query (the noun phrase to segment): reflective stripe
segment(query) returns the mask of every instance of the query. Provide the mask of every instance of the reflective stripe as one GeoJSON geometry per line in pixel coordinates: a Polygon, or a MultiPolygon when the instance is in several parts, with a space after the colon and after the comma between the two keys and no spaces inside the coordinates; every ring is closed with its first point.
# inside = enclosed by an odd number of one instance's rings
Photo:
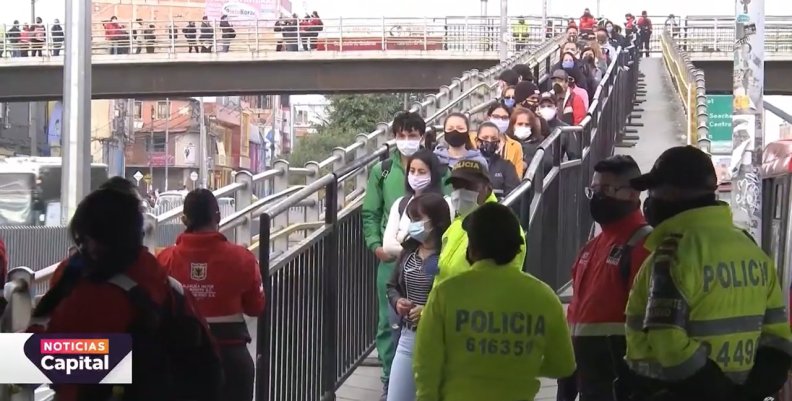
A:
{"type": "Polygon", "coordinates": [[[673,367],[663,367],[657,360],[635,360],[625,359],[631,370],[640,375],[666,381],[676,381],[683,380],[691,376],[705,365],[707,361],[707,356],[706,351],[703,347],[699,347],[689,359],[673,367]]]}
{"type": "Polygon", "coordinates": [[[792,342],[788,339],[773,334],[767,333],[761,333],[759,340],[759,347],[767,347],[776,349],[781,351],[791,356],[792,356],[792,342]]]}
{"type": "Polygon", "coordinates": [[[772,324],[787,323],[788,319],[787,318],[787,313],[785,307],[781,307],[777,308],[771,308],[766,310],[764,315],[763,324],[772,324]]]}
{"type": "Polygon", "coordinates": [[[615,323],[611,322],[609,323],[577,323],[571,325],[570,330],[572,336],[597,336],[620,335],[625,335],[625,323],[615,323]]]}
{"type": "Polygon", "coordinates": [[[244,318],[242,314],[233,314],[235,315],[230,315],[214,317],[210,317],[206,318],[207,323],[235,323],[244,322],[244,318]]]}
{"type": "MultiPolygon", "coordinates": [[[[744,332],[757,332],[761,331],[763,322],[767,324],[767,314],[759,316],[743,316],[709,320],[689,321],[683,328],[691,337],[702,337],[734,334],[744,332]]],[[[640,315],[629,315],[626,319],[627,327],[635,331],[641,331],[644,329],[643,324],[644,316],[640,315]]],[[[775,316],[775,311],[772,315],[775,316]]]]}
{"type": "Polygon", "coordinates": [[[626,315],[626,327],[634,331],[642,331],[643,327],[644,315],[626,315]]]}

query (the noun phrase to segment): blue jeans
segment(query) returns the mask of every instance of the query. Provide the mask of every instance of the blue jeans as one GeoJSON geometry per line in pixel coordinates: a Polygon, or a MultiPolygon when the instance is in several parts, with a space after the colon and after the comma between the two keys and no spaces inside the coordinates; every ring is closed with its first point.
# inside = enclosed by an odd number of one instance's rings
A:
{"type": "Polygon", "coordinates": [[[396,351],[391,367],[389,384],[388,388],[387,401],[415,401],[416,397],[416,388],[413,371],[412,362],[413,349],[415,342],[416,332],[406,328],[403,328],[401,333],[396,351]]]}

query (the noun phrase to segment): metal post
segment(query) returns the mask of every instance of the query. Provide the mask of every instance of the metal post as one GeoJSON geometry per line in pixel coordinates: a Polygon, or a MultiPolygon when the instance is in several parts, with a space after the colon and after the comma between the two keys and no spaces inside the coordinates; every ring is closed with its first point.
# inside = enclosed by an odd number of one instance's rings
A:
{"type": "Polygon", "coordinates": [[[602,14],[601,15],[601,10],[600,6],[601,0],[597,0],[596,3],[596,16],[598,20],[600,18],[602,14]]]}
{"type": "Polygon", "coordinates": [[[543,31],[542,37],[546,36],[547,29],[548,9],[548,0],[543,0],[542,7],[542,33],[543,31]]]}
{"type": "MultiPolygon", "coordinates": [[[[135,125],[134,127],[135,119],[135,99],[128,99],[128,112],[127,116],[128,120],[127,125],[127,135],[126,140],[133,141],[135,140],[135,125]]],[[[124,161],[123,176],[126,177],[125,163],[124,161]]],[[[125,141],[123,145],[125,147],[125,141]]],[[[124,160],[125,158],[125,152],[124,154],[124,160]]]]}
{"type": "Polygon", "coordinates": [[[501,35],[500,42],[500,49],[499,53],[500,61],[505,61],[508,57],[509,36],[508,23],[508,0],[500,0],[500,31],[501,35]]]}
{"type": "Polygon", "coordinates": [[[167,191],[169,187],[169,171],[168,169],[170,156],[169,143],[169,126],[170,114],[171,106],[169,98],[166,98],[166,102],[167,114],[165,126],[165,159],[164,176],[165,174],[164,183],[164,190],[167,191]]]}
{"type": "Polygon", "coordinates": [[[156,110],[154,104],[151,107],[151,114],[150,121],[151,125],[150,130],[150,137],[148,149],[149,167],[149,186],[148,190],[152,192],[154,187],[153,185],[154,181],[153,168],[154,140],[154,118],[156,110]]]}
{"type": "Polygon", "coordinates": [[[206,123],[206,118],[204,112],[204,99],[199,97],[200,117],[200,136],[199,140],[200,156],[199,154],[200,160],[199,175],[201,188],[207,188],[208,175],[208,145],[206,123]]]}
{"type": "Polygon", "coordinates": [[[736,0],[736,18],[734,55],[733,150],[747,142],[744,154],[732,156],[740,158],[738,172],[734,175],[732,185],[731,203],[735,224],[750,231],[757,243],[762,244],[762,183],[760,173],[764,143],[764,113],[763,98],[764,76],[764,23],[765,15],[764,0],[736,0]]]}
{"type": "Polygon", "coordinates": [[[38,107],[36,102],[29,102],[28,119],[28,132],[30,143],[30,156],[38,156],[38,146],[37,125],[38,127],[37,111],[38,107]]]}
{"type": "Polygon", "coordinates": [[[91,0],[73,0],[66,3],[65,34],[66,39],[64,69],[64,97],[63,128],[64,138],[62,178],[61,187],[65,189],[61,194],[61,220],[64,225],[68,223],[78,204],[88,192],[90,188],[90,139],[86,133],[90,132],[91,98],[91,0]]]}

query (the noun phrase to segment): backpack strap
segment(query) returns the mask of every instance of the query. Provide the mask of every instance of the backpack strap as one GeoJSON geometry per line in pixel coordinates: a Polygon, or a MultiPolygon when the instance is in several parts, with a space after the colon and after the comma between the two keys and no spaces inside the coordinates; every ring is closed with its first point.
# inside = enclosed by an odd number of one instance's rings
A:
{"type": "Polygon", "coordinates": [[[392,169],[393,161],[393,160],[389,158],[385,160],[384,160],[380,163],[381,169],[381,173],[379,179],[379,183],[380,187],[382,186],[384,181],[387,177],[392,169]]]}
{"type": "Polygon", "coordinates": [[[629,289],[631,283],[629,281],[631,266],[631,255],[633,248],[646,238],[651,233],[653,229],[650,225],[644,225],[634,231],[622,249],[622,253],[619,262],[619,271],[625,285],[625,287],[629,289]]]}
{"type": "Polygon", "coordinates": [[[405,210],[412,198],[405,195],[401,199],[398,205],[398,212],[400,217],[404,215],[405,210]]]}

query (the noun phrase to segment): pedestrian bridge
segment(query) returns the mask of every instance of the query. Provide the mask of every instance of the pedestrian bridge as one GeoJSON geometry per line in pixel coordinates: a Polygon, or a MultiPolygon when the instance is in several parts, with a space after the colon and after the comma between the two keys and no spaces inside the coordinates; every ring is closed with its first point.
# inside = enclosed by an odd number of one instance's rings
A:
{"type": "MultiPolygon", "coordinates": [[[[733,89],[735,26],[733,20],[720,22],[716,24],[689,24],[673,35],[674,44],[687,54],[691,62],[705,74],[708,93],[731,93],[733,89]]],[[[770,95],[792,95],[792,80],[788,80],[788,74],[792,67],[792,28],[790,24],[792,17],[769,17],[765,29],[764,93],[770,95]]]]}
{"type": "MultiPolygon", "coordinates": [[[[288,94],[399,92],[428,92],[448,83],[448,77],[458,76],[468,69],[484,70],[498,63],[501,37],[498,19],[476,17],[432,18],[326,19],[321,32],[310,31],[306,26],[293,26],[289,32],[269,20],[235,21],[235,38],[224,38],[225,32],[217,26],[208,27],[204,38],[187,40],[182,31],[186,22],[141,22],[143,26],[155,26],[147,33],[135,23],[126,25],[145,32],[140,38],[132,37],[132,29],[126,27],[122,36],[108,35],[103,23],[93,24],[91,44],[93,98],[208,96],[273,93],[288,94]],[[170,31],[169,26],[176,26],[176,36],[170,31]]],[[[64,49],[48,35],[40,56],[0,58],[1,101],[53,100],[62,98],[64,49]]],[[[541,19],[528,18],[529,40],[524,43],[506,37],[510,53],[543,41],[547,31],[541,27],[541,19]]],[[[9,43],[14,55],[24,54],[29,50],[9,43]]],[[[551,36],[562,31],[564,26],[557,24],[551,36]]]]}

